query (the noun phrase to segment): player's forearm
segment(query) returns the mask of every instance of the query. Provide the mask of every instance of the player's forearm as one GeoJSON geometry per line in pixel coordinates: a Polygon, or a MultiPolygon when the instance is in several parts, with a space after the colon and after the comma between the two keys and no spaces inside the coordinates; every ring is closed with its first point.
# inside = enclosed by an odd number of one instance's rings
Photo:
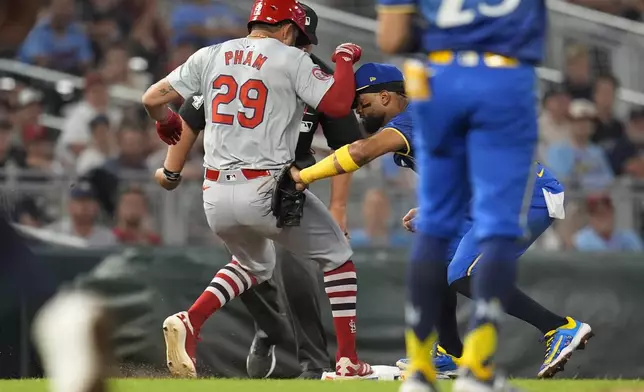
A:
{"type": "Polygon", "coordinates": [[[300,178],[304,184],[309,184],[318,180],[335,176],[339,174],[350,173],[359,169],[360,167],[354,160],[349,151],[349,145],[345,145],[337,150],[333,153],[310,167],[303,169],[300,173],[300,178]]]}
{"type": "Polygon", "coordinates": [[[182,123],[182,131],[180,140],[174,145],[169,146],[164,163],[164,168],[171,172],[180,173],[183,169],[188,156],[198,136],[183,120],[182,123]]]}
{"type": "Polygon", "coordinates": [[[142,96],[142,103],[149,116],[156,121],[162,122],[166,120],[168,115],[168,109],[167,104],[179,98],[180,96],[165,78],[150,87],[142,96]]]}
{"type": "Polygon", "coordinates": [[[342,209],[346,208],[349,196],[350,185],[352,177],[352,173],[347,173],[335,176],[331,178],[331,192],[329,208],[332,209],[342,209]]]}
{"type": "Polygon", "coordinates": [[[337,118],[346,116],[350,113],[355,93],[355,82],[352,63],[347,61],[337,61],[336,68],[334,74],[334,82],[322,99],[318,105],[317,110],[331,117],[337,118]]]}
{"type": "Polygon", "coordinates": [[[408,50],[413,46],[411,43],[412,17],[413,13],[388,12],[383,10],[378,12],[378,18],[377,41],[378,46],[384,53],[393,54],[404,52],[408,50]]]}

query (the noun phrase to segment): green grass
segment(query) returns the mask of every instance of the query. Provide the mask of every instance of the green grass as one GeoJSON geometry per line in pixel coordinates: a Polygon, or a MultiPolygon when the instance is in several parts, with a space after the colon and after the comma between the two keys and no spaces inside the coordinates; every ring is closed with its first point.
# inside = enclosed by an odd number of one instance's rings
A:
{"type": "MultiPolygon", "coordinates": [[[[397,391],[399,382],[355,381],[311,381],[289,380],[266,381],[226,379],[179,380],[175,379],[119,379],[112,381],[112,392],[328,392],[382,392],[397,391]]],[[[644,392],[644,381],[616,380],[552,380],[548,381],[530,380],[516,380],[514,383],[529,392],[644,392]]],[[[47,392],[47,380],[32,379],[34,380],[0,381],[0,392],[47,392]]],[[[443,392],[450,392],[449,381],[441,384],[443,392]]]]}

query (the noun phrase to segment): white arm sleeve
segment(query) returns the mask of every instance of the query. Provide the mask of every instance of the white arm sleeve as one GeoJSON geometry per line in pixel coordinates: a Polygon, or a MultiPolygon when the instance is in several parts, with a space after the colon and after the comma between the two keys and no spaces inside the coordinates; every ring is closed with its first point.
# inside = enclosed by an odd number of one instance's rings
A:
{"type": "Polygon", "coordinates": [[[316,108],[326,93],[333,84],[334,80],[333,76],[323,72],[319,66],[313,63],[310,57],[303,53],[296,64],[295,85],[295,90],[299,98],[312,108],[316,108]]]}
{"type": "Polygon", "coordinates": [[[214,55],[216,51],[217,46],[203,47],[189,57],[187,61],[171,72],[167,77],[169,84],[185,99],[201,92],[203,75],[204,75],[209,61],[214,55]]]}

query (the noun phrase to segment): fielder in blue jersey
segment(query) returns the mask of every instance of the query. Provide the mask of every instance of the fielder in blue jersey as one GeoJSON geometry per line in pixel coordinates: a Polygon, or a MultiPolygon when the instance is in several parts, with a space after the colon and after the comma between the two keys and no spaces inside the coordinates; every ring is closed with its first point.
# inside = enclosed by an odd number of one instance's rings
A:
{"type": "Polygon", "coordinates": [[[411,375],[402,387],[402,391],[432,391],[435,374],[426,357],[436,339],[434,332],[442,308],[441,301],[448,286],[437,277],[444,276],[450,241],[459,231],[463,217],[470,211],[474,222],[473,231],[481,253],[472,287],[475,304],[461,362],[461,375],[453,387],[456,392],[483,392],[512,388],[496,375],[494,359],[497,347],[497,327],[503,308],[507,307],[514,288],[517,272],[516,260],[523,238],[529,238],[527,215],[535,167],[533,160],[537,139],[536,66],[542,58],[546,28],[546,0],[379,0],[378,43],[384,52],[415,50],[427,54],[427,62],[409,60],[405,65],[406,91],[412,100],[410,107],[415,129],[416,163],[419,171],[417,234],[408,270],[409,302],[407,309],[409,329],[407,336],[411,375]]]}
{"type": "MultiPolygon", "coordinates": [[[[404,90],[402,73],[393,65],[368,63],[356,70],[356,107],[365,129],[371,136],[340,148],[331,155],[294,176],[296,181],[305,184],[324,178],[356,170],[367,163],[387,153],[392,153],[396,165],[416,170],[415,158],[417,149],[414,143],[414,128],[409,102],[404,90]]],[[[427,354],[426,361],[433,359],[440,376],[452,376],[464,350],[456,325],[456,291],[471,298],[470,278],[478,274],[481,257],[475,236],[476,230],[467,213],[461,220],[458,233],[451,238],[445,273],[440,279],[451,287],[445,292],[441,314],[437,322],[440,345],[433,355],[427,354]]],[[[546,344],[546,354],[538,374],[539,377],[550,377],[560,370],[573,351],[583,347],[592,332],[588,325],[572,318],[559,316],[542,307],[514,286],[507,305],[506,312],[534,326],[543,333],[546,344]]],[[[534,241],[550,226],[554,219],[564,217],[563,202],[564,191],[562,186],[547,168],[537,163],[532,175],[535,185],[529,202],[528,223],[531,235],[517,245],[515,257],[521,256],[534,241]]],[[[404,226],[410,231],[415,231],[416,208],[403,219],[404,226]]],[[[407,369],[409,362],[406,358],[397,362],[399,367],[407,369]]]]}

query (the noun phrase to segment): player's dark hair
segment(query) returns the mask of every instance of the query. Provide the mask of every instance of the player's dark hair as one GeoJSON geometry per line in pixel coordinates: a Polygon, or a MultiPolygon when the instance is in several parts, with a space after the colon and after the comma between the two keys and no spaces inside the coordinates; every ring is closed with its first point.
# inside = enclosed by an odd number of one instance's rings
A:
{"type": "Polygon", "coordinates": [[[284,25],[291,24],[295,24],[289,20],[285,20],[275,24],[271,24],[262,22],[251,22],[249,29],[251,32],[255,30],[260,30],[267,31],[271,33],[275,33],[281,29],[284,25]]]}
{"type": "Polygon", "coordinates": [[[614,89],[618,89],[621,85],[619,79],[614,75],[610,73],[603,73],[605,74],[601,74],[596,78],[594,86],[596,90],[599,81],[606,81],[612,84],[614,88],[614,89]]]}

